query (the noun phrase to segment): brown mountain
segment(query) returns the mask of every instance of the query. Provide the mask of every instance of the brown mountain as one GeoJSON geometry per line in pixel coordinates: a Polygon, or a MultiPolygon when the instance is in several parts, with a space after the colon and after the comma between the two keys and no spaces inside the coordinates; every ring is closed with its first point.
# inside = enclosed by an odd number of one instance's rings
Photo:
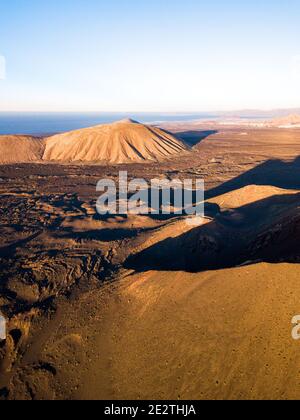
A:
{"type": "Polygon", "coordinates": [[[104,162],[117,164],[121,163],[147,161],[147,160],[158,161],[186,151],[189,149],[183,142],[177,139],[172,135],[160,129],[141,124],[131,120],[124,120],[113,124],[97,126],[56,135],[46,139],[46,146],[43,158],[44,161],[81,162],[104,162]]]}
{"type": "Polygon", "coordinates": [[[44,141],[41,139],[28,136],[19,136],[7,135],[5,136],[0,136],[0,164],[19,163],[26,163],[30,162],[39,161],[42,159],[44,148],[44,141]]]}

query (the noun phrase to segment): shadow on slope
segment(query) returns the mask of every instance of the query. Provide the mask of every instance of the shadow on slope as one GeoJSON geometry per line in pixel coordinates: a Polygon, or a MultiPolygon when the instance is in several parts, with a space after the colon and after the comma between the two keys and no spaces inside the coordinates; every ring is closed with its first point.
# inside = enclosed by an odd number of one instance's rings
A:
{"type": "Polygon", "coordinates": [[[260,165],[221,185],[206,192],[206,198],[212,198],[249,185],[267,185],[287,189],[300,189],[300,155],[296,159],[290,162],[286,162],[278,159],[269,160],[260,165]]]}
{"type": "Polygon", "coordinates": [[[195,146],[200,143],[207,138],[218,133],[218,131],[216,130],[208,130],[204,131],[190,130],[192,131],[188,131],[178,132],[174,134],[175,136],[186,143],[190,146],[195,146]]]}
{"type": "Polygon", "coordinates": [[[128,258],[125,264],[126,268],[142,272],[151,270],[196,272],[228,268],[259,261],[272,262],[300,262],[300,193],[294,194],[277,195],[241,207],[237,209],[224,211],[215,215],[214,220],[207,224],[196,228],[176,238],[168,238],[128,258]]]}

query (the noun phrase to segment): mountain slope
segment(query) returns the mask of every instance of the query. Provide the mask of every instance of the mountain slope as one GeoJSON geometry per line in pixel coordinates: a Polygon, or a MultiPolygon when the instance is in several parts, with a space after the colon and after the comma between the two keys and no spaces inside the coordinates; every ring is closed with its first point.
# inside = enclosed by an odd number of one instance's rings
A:
{"type": "Polygon", "coordinates": [[[299,343],[291,339],[291,320],[299,311],[299,267],[292,264],[258,264],[250,266],[219,271],[196,273],[150,271],[129,276],[96,291],[91,291],[74,300],[61,302],[61,309],[36,336],[34,349],[22,361],[22,369],[15,370],[10,390],[10,399],[32,399],[32,393],[39,399],[130,399],[180,399],[299,399],[299,343]],[[51,359],[49,365],[40,362],[51,359]],[[41,365],[51,368],[42,370],[41,365]]]}
{"type": "Polygon", "coordinates": [[[24,163],[38,161],[42,159],[44,148],[44,141],[41,139],[28,136],[19,136],[8,135],[4,136],[0,136],[0,164],[19,163],[24,163]]]}
{"type": "Polygon", "coordinates": [[[157,128],[147,126],[131,120],[126,120],[108,125],[102,125],[57,135],[51,137],[46,140],[46,148],[43,157],[43,161],[88,162],[96,162],[119,163],[137,162],[149,160],[160,160],[187,151],[188,147],[181,141],[177,139],[172,135],[157,128]]]}

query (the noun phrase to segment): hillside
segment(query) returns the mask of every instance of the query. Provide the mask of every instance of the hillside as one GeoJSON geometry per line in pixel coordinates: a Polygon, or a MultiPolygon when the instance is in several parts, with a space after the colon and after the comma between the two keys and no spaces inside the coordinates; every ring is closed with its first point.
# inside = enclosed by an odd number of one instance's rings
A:
{"type": "Polygon", "coordinates": [[[103,162],[119,164],[122,163],[149,161],[157,161],[168,158],[188,150],[188,147],[184,143],[168,133],[159,129],[141,124],[131,120],[126,120],[108,125],[102,125],[57,135],[46,139],[46,148],[43,157],[43,161],[84,162],[103,162]]]}
{"type": "Polygon", "coordinates": [[[30,162],[39,161],[42,159],[44,148],[44,141],[41,139],[28,136],[18,136],[8,135],[6,136],[0,136],[0,164],[19,163],[26,163],[30,162]]]}

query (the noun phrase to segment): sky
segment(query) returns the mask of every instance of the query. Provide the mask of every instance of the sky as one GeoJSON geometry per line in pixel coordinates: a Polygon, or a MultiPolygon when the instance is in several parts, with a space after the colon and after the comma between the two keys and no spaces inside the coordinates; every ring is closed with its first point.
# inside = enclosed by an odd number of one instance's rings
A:
{"type": "Polygon", "coordinates": [[[242,1],[226,0],[104,0],[0,0],[0,101],[0,111],[27,111],[196,112],[248,109],[267,109],[300,107],[300,0],[246,0],[242,1]]]}

